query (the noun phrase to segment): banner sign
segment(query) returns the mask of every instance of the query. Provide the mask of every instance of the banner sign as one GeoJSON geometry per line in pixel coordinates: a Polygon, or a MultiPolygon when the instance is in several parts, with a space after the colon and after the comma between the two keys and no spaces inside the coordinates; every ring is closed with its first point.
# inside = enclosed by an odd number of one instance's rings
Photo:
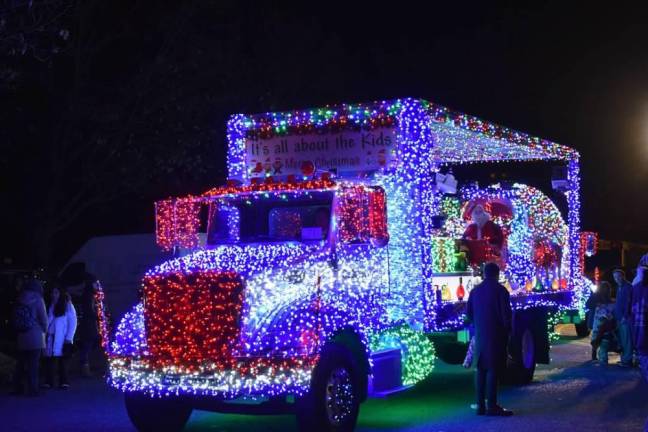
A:
{"type": "Polygon", "coordinates": [[[302,175],[301,168],[304,163],[312,163],[317,170],[326,170],[337,169],[338,173],[372,171],[393,165],[396,160],[396,133],[395,128],[378,128],[373,130],[343,131],[337,133],[277,136],[267,139],[246,139],[246,166],[250,178],[269,175],[273,176],[302,175]]]}

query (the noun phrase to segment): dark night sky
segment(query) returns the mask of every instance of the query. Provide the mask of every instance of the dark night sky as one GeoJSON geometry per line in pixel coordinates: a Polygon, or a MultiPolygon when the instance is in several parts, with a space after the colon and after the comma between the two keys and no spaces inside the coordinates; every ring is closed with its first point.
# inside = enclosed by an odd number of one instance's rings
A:
{"type": "MultiPolygon", "coordinates": [[[[478,117],[576,148],[582,155],[583,197],[583,228],[600,231],[607,238],[648,242],[646,188],[648,184],[648,19],[646,11],[609,3],[607,8],[595,7],[595,3],[549,2],[541,6],[525,6],[514,2],[498,6],[460,2],[435,2],[425,9],[402,2],[362,7],[347,3],[317,3],[319,8],[267,5],[257,8],[255,2],[241,2],[229,7],[225,19],[212,8],[202,12],[191,23],[211,37],[212,43],[202,44],[207,49],[219,49],[223,41],[236,40],[239,47],[231,62],[212,64],[214,76],[220,76],[224,68],[239,67],[243,76],[221,83],[227,102],[214,107],[205,122],[214,129],[212,163],[217,168],[202,181],[187,187],[187,192],[203,189],[222,178],[224,169],[224,127],[228,114],[304,108],[342,102],[355,102],[402,97],[420,97],[478,117]]],[[[62,251],[63,256],[89,236],[110,233],[140,232],[153,229],[152,199],[173,193],[151,186],[150,191],[101,207],[101,216],[83,215],[62,251]]],[[[116,53],[109,57],[103,74],[110,79],[119,79],[120,64],[129,60],[116,53]]],[[[175,83],[180,88],[197,78],[188,74],[175,83]]],[[[147,36],[147,26],[142,24],[141,34],[132,34],[133,41],[147,36]]],[[[11,244],[18,248],[22,239],[9,236],[11,244]]],[[[22,253],[5,248],[4,255],[18,256],[22,253]]]]}

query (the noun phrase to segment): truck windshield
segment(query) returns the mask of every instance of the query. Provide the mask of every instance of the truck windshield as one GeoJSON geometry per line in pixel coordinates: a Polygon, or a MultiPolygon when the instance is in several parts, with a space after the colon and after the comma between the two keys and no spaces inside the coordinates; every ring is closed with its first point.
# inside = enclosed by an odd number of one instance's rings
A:
{"type": "Polygon", "coordinates": [[[262,193],[252,194],[214,201],[210,206],[209,213],[207,244],[212,245],[228,243],[275,242],[290,241],[320,241],[326,239],[329,231],[333,192],[310,192],[297,195],[289,194],[269,198],[262,193]]]}

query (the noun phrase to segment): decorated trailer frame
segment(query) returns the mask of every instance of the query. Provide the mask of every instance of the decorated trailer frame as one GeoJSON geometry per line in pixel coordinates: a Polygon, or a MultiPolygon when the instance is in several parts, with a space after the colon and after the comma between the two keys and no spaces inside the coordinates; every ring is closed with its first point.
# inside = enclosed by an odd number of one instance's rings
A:
{"type": "Polygon", "coordinates": [[[510,291],[515,317],[510,353],[512,374],[522,382],[531,381],[536,363],[549,361],[548,327],[553,313],[580,308],[590,283],[582,276],[582,251],[579,215],[579,154],[573,149],[485,122],[420,99],[403,99],[362,104],[346,104],[312,110],[233,116],[228,123],[228,184],[197,195],[156,202],[157,244],[180,255],[149,270],[143,280],[143,301],[119,322],[109,348],[109,384],[125,392],[127,409],[134,424],[143,431],[152,426],[180,429],[194,408],[228,412],[295,412],[301,427],[319,430],[351,430],[355,424],[360,402],[370,395],[381,396],[403,390],[430,375],[436,354],[449,361],[445,341],[466,348],[469,338],[463,314],[471,286],[479,282],[478,263],[466,261],[466,243],[473,262],[479,248],[493,252],[489,238],[468,239],[462,231],[476,205],[490,213],[502,232],[503,241],[495,253],[503,266],[502,281],[510,291]],[[564,175],[555,178],[555,188],[566,198],[566,218],[542,191],[524,184],[466,185],[458,190],[449,168],[456,164],[546,161],[562,166],[564,175]]]}

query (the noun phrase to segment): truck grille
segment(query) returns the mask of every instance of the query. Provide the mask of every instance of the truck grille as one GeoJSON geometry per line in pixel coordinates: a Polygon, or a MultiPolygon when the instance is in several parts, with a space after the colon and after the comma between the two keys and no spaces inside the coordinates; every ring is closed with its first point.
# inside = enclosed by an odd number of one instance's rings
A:
{"type": "Polygon", "coordinates": [[[233,272],[208,271],[188,274],[181,273],[147,276],[143,280],[144,294],[144,310],[147,339],[150,356],[149,363],[155,367],[175,367],[181,371],[222,370],[231,368],[234,361],[232,354],[240,334],[240,315],[243,302],[242,281],[239,275],[233,272]]]}

